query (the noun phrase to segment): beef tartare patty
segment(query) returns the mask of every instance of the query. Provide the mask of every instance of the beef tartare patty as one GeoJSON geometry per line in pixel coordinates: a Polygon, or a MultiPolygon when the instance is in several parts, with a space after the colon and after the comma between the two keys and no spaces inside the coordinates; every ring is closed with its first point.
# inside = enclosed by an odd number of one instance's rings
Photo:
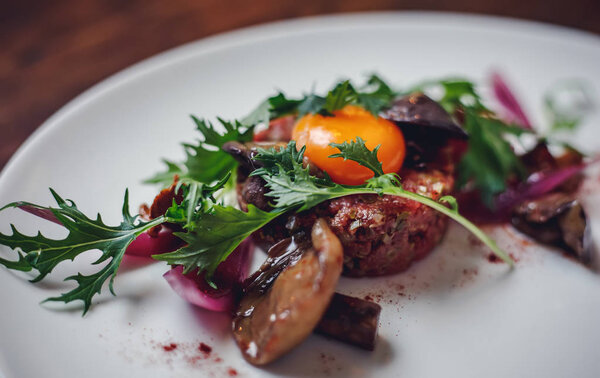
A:
{"type": "MultiPolygon", "coordinates": [[[[415,201],[388,195],[353,195],[327,201],[308,211],[282,216],[261,229],[253,235],[257,243],[266,248],[286,237],[299,232],[309,232],[317,218],[323,218],[342,243],[344,250],[344,274],[351,276],[373,276],[395,273],[405,270],[414,261],[423,258],[439,243],[445,232],[447,225],[447,218],[438,212],[415,201]]],[[[435,169],[425,170],[405,169],[400,173],[404,189],[429,197],[436,200],[452,191],[454,180],[452,174],[435,169]]],[[[263,180],[256,177],[248,177],[241,172],[238,187],[238,199],[243,209],[249,203],[268,211],[268,198],[263,197],[266,190],[263,180]]]]}

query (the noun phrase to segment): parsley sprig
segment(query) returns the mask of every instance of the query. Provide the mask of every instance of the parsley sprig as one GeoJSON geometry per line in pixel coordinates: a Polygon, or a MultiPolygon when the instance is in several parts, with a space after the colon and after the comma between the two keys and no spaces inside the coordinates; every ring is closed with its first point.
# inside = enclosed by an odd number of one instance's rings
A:
{"type": "Polygon", "coordinates": [[[348,142],[344,142],[341,144],[332,143],[331,146],[340,150],[340,153],[330,155],[329,158],[333,158],[340,157],[345,159],[343,160],[353,160],[373,171],[376,176],[381,176],[384,174],[381,162],[377,158],[377,154],[380,147],[378,144],[371,152],[366,148],[365,141],[357,136],[355,141],[348,142]]]}

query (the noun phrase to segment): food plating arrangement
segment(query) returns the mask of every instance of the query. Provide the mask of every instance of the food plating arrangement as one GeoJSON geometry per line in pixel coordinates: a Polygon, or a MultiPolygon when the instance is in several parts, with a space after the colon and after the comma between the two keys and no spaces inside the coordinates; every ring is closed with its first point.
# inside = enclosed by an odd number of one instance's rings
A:
{"type": "Polygon", "coordinates": [[[574,130],[585,115],[586,106],[558,106],[559,95],[546,98],[551,124],[543,134],[535,129],[503,78],[495,73],[490,80],[492,98],[482,98],[475,83],[462,79],[430,80],[400,91],[375,74],[358,84],[343,79],[325,93],[292,98],[281,92],[261,102],[253,112],[240,120],[215,122],[193,117],[200,139],[183,145],[187,157],[181,162],[166,161],[166,169],[145,181],[163,187],[150,205],[141,205],[138,214],[131,215],[127,189],[122,209],[122,222],[116,226],[106,225],[101,216],[91,217],[80,211],[75,203],[50,188],[57,205],[51,207],[22,201],[7,204],[0,210],[19,209],[64,227],[68,233],[63,239],[52,239],[41,234],[27,235],[11,224],[12,234],[0,234],[0,263],[8,269],[30,273],[32,282],[40,282],[62,263],[94,249],[102,252],[97,273],[86,275],[78,273],[67,278],[76,288],[46,300],[65,303],[81,301],[84,316],[106,284],[114,295],[113,281],[125,256],[167,263],[172,268],[163,276],[175,292],[190,303],[206,310],[231,314],[232,334],[244,359],[254,365],[266,365],[287,354],[314,332],[368,350],[376,349],[381,306],[373,301],[337,293],[340,276],[365,277],[400,274],[417,261],[426,258],[444,238],[450,219],[459,224],[490,250],[494,260],[504,262],[507,270],[515,269],[513,258],[479,227],[483,224],[508,224],[541,244],[557,248],[586,266],[595,259],[590,224],[578,195],[587,167],[599,160],[556,138],[554,131],[574,130]],[[264,261],[256,271],[250,271],[253,259],[264,261]]]}

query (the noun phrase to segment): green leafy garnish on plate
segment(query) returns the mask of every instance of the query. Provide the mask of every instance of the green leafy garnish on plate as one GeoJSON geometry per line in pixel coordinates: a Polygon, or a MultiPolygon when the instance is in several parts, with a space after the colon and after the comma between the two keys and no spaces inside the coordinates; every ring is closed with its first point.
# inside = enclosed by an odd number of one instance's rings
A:
{"type": "Polygon", "coordinates": [[[403,189],[399,177],[395,174],[385,174],[376,167],[376,149],[370,152],[362,139],[358,139],[346,144],[333,145],[340,150],[340,155],[345,157],[373,170],[375,176],[359,186],[345,186],[337,184],[327,177],[319,178],[309,174],[309,167],[302,166],[302,160],[296,151],[296,147],[293,141],[285,148],[280,149],[260,150],[255,160],[260,161],[266,166],[262,169],[254,171],[253,175],[259,176],[265,180],[270,191],[266,195],[274,199],[274,209],[284,212],[290,210],[301,211],[307,210],[327,200],[349,195],[362,194],[393,195],[416,201],[446,215],[464,227],[478,238],[493,251],[495,255],[512,266],[514,261],[498,247],[496,243],[471,222],[458,213],[458,208],[455,198],[451,196],[444,196],[438,201],[403,189]],[[290,164],[286,166],[279,163],[284,161],[290,164]],[[450,208],[441,203],[448,203],[450,208]]]}
{"type": "Polygon", "coordinates": [[[18,251],[19,259],[16,263],[1,258],[0,263],[11,269],[26,271],[34,270],[39,273],[31,282],[37,282],[46,277],[60,263],[67,260],[73,260],[82,253],[92,250],[99,250],[103,253],[100,258],[93,263],[95,265],[108,261],[107,265],[95,274],[87,275],[79,274],[65,278],[77,282],[76,288],[59,296],[46,299],[46,301],[59,301],[67,303],[77,300],[84,301],[84,314],[88,311],[93,296],[100,293],[104,283],[109,279],[109,289],[114,295],[113,282],[127,246],[138,236],[149,229],[166,221],[165,217],[160,217],[148,222],[140,221],[138,217],[130,215],[128,204],[128,194],[126,190],[122,212],[123,220],[119,226],[109,226],[104,223],[100,215],[94,220],[83,214],[72,201],[65,200],[51,189],[52,194],[59,207],[43,207],[29,203],[17,202],[6,205],[3,209],[30,206],[43,211],[50,211],[69,232],[66,238],[58,240],[48,238],[39,233],[34,236],[28,236],[18,231],[15,226],[11,226],[12,234],[8,235],[0,233],[0,243],[18,251]]]}
{"type": "Polygon", "coordinates": [[[349,80],[344,80],[337,83],[323,96],[312,93],[298,99],[287,98],[283,93],[279,93],[275,96],[271,97],[264,101],[252,112],[242,120],[242,124],[251,124],[292,114],[300,117],[308,113],[330,116],[332,112],[340,109],[347,105],[357,105],[363,107],[374,115],[378,115],[381,110],[388,106],[397,95],[386,82],[374,73],[368,79],[365,85],[357,89],[353,86],[349,80]]]}
{"type": "MultiPolygon", "coordinates": [[[[330,158],[351,160],[373,171],[373,177],[359,186],[338,185],[324,172],[314,176],[304,160],[304,148],[298,149],[294,141],[281,148],[259,149],[254,159],[260,167],[250,174],[263,179],[269,191],[265,194],[272,199],[272,209],[266,212],[249,204],[247,212],[225,205],[221,199],[225,191],[232,189],[237,165],[233,157],[221,150],[223,144],[230,141],[246,142],[251,140],[253,128],[258,124],[286,115],[301,116],[310,112],[327,116],[349,104],[361,106],[376,115],[391,104],[397,93],[378,76],[372,75],[364,87],[357,89],[348,81],[340,81],[324,96],[310,94],[298,99],[290,99],[281,93],[268,99],[242,121],[229,122],[219,119],[222,131],[218,131],[210,122],[192,117],[202,137],[196,144],[184,144],[186,159],[180,163],[166,161],[167,169],[146,182],[168,185],[178,176],[176,191],[184,194],[180,204],[174,201],[163,215],[151,221],[143,221],[129,213],[127,191],[122,211],[123,220],[119,226],[107,226],[99,216],[94,220],[81,213],[72,201],[67,201],[51,191],[59,207],[53,208],[22,202],[10,204],[5,207],[28,207],[50,214],[68,230],[68,236],[61,240],[50,239],[42,235],[26,236],[12,226],[12,235],[0,234],[0,243],[16,250],[16,260],[0,259],[0,263],[10,269],[25,271],[37,270],[38,274],[34,281],[43,280],[61,261],[70,260],[89,250],[100,250],[103,255],[93,264],[108,263],[96,273],[86,276],[79,274],[66,278],[77,282],[77,288],[47,300],[67,302],[82,300],[86,314],[94,297],[108,280],[111,293],[114,278],[128,246],[137,236],[153,227],[166,222],[177,225],[181,231],[174,233],[187,244],[175,251],[152,256],[157,260],[184,267],[184,273],[196,272],[205,276],[209,284],[215,287],[212,276],[219,264],[227,258],[243,240],[282,214],[309,210],[325,201],[349,195],[392,195],[416,201],[453,219],[475,235],[501,259],[512,266],[511,258],[477,227],[459,214],[456,199],[448,195],[436,200],[403,189],[400,178],[395,174],[385,174],[377,156],[379,147],[369,150],[361,137],[331,146],[338,149],[330,158]]],[[[473,144],[461,162],[463,183],[474,183],[485,195],[492,195],[500,191],[507,178],[523,172],[510,146],[504,138],[506,134],[519,135],[520,131],[491,117],[475,92],[472,84],[462,81],[441,83],[446,90],[441,104],[453,114],[461,110],[465,118],[465,126],[472,136],[473,144]]]]}
{"type": "Polygon", "coordinates": [[[438,87],[442,89],[443,94],[440,98],[436,99],[445,110],[456,118],[462,118],[459,122],[469,134],[469,142],[467,151],[458,165],[458,187],[463,188],[475,189],[479,192],[483,201],[488,207],[492,208],[495,196],[505,190],[508,181],[513,178],[523,179],[526,174],[524,166],[508,140],[508,136],[518,137],[526,133],[532,133],[518,126],[507,124],[495,117],[494,113],[485,106],[473,83],[465,80],[455,79],[451,80],[430,81],[413,89],[427,92],[427,88],[438,87]]]}
{"type": "Polygon", "coordinates": [[[167,170],[147,179],[145,183],[159,183],[167,186],[171,184],[176,175],[181,182],[197,182],[210,184],[221,179],[227,172],[231,171],[238,165],[231,156],[220,149],[223,144],[229,141],[249,141],[252,137],[252,126],[248,127],[239,122],[228,122],[219,118],[219,122],[224,129],[223,133],[218,132],[210,122],[191,116],[198,130],[204,139],[195,144],[183,144],[186,155],[185,162],[177,163],[166,160],[167,170]]]}

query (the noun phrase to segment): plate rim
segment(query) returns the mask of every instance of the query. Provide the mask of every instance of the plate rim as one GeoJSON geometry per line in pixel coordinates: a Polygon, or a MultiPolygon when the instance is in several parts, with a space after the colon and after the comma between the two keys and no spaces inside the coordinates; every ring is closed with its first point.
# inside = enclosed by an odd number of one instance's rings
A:
{"type": "Polygon", "coordinates": [[[343,13],[302,17],[258,24],[208,36],[173,47],[139,61],[102,79],[74,97],[62,106],[37,127],[16,150],[0,172],[0,187],[15,168],[22,157],[27,155],[32,147],[47,134],[60,127],[63,119],[104,95],[132,81],[180,61],[222,50],[263,41],[290,37],[296,35],[319,33],[327,31],[361,27],[389,27],[394,22],[404,21],[413,22],[418,18],[421,25],[435,23],[441,27],[455,27],[472,30],[478,28],[511,34],[522,34],[555,40],[567,40],[571,43],[580,43],[600,49],[600,36],[590,32],[555,24],[501,16],[452,12],[428,11],[375,11],[369,12],[343,13]]]}

